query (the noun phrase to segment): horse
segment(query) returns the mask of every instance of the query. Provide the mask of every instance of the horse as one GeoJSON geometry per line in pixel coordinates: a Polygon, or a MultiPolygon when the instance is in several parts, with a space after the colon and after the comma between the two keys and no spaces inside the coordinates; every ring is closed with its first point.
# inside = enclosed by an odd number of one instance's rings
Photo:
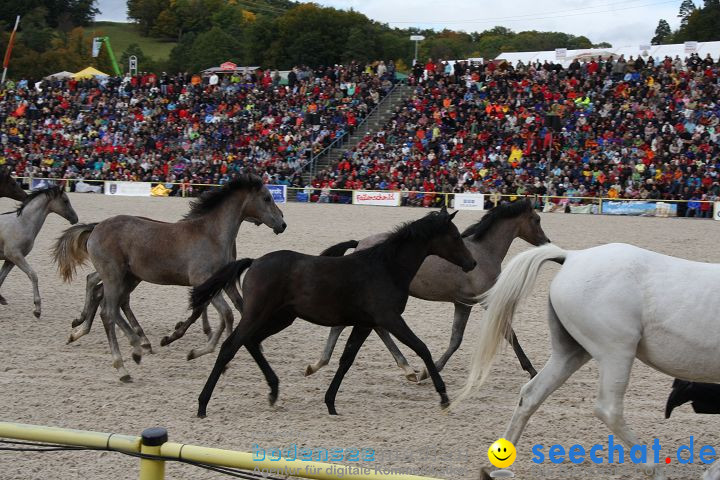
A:
{"type": "Polygon", "coordinates": [[[22,202],[27,198],[27,194],[20,186],[17,182],[9,173],[6,168],[5,169],[0,170],[0,197],[5,197],[22,202]]]}
{"type": "MultiPolygon", "coordinates": [[[[72,206],[66,193],[59,186],[52,186],[36,190],[26,197],[15,211],[5,213],[0,216],[0,259],[5,260],[0,271],[0,287],[15,265],[26,274],[32,283],[35,309],[33,313],[37,319],[41,317],[41,299],[39,291],[37,274],[27,261],[26,257],[32,250],[35,240],[41,229],[49,213],[56,213],[72,224],[78,223],[78,217],[72,206]]],[[[7,305],[7,300],[0,294],[0,304],[7,305]]]]}
{"type": "MultiPolygon", "coordinates": [[[[119,215],[98,223],[78,225],[66,230],[56,242],[54,249],[54,257],[64,281],[71,281],[78,266],[90,259],[102,284],[104,298],[101,315],[110,346],[114,367],[119,371],[121,382],[133,381],[124,366],[115,335],[115,324],[123,330],[133,347],[133,360],[139,364],[143,349],[150,350],[149,341],[134,315],[128,315],[129,326],[119,312],[120,304],[127,305],[130,294],[142,280],[156,284],[189,286],[200,285],[218,269],[234,258],[236,237],[241,223],[247,219],[264,224],[280,235],[286,228],[282,213],[273,200],[272,195],[257,176],[241,175],[220,188],[208,192],[192,203],[188,214],[178,222],[168,223],[135,216],[119,215]]],[[[224,320],[205,349],[213,350],[226,324],[231,331],[232,311],[219,294],[211,301],[224,320]]],[[[234,287],[225,290],[231,299],[238,295],[234,287]]]]}
{"type": "MultiPolygon", "coordinates": [[[[466,229],[462,234],[465,245],[478,263],[478,267],[466,274],[456,266],[435,256],[427,257],[410,285],[410,295],[424,300],[454,303],[454,316],[450,343],[446,351],[436,363],[437,370],[441,372],[448,360],[460,346],[471,310],[483,293],[491,287],[501,270],[501,264],[513,240],[518,237],[536,246],[550,242],[540,224],[540,217],[533,209],[530,200],[521,200],[516,202],[501,204],[490,210],[476,223],[466,229]]],[[[428,372],[425,368],[420,374],[410,367],[407,361],[387,332],[381,329],[375,329],[409,381],[417,382],[428,378],[428,372]]],[[[310,375],[327,365],[344,326],[332,327],[321,357],[315,364],[306,366],[305,375],[310,375]]],[[[368,237],[360,241],[348,241],[329,248],[323,254],[331,253],[341,256],[348,247],[358,250],[369,248],[389,237],[389,232],[368,237]]],[[[513,330],[509,328],[507,340],[512,345],[523,370],[529,373],[531,378],[537,373],[521,347],[513,330]]]]}
{"type": "Polygon", "coordinates": [[[720,414],[720,385],[715,383],[691,382],[675,379],[673,383],[671,392],[666,402],[665,415],[665,419],[670,418],[673,409],[690,401],[695,413],[708,414],[720,414]]]}
{"type": "Polygon", "coordinates": [[[382,327],[410,348],[423,359],[444,407],[449,403],[444,383],[434,364],[428,348],[411,330],[401,315],[407,303],[410,284],[427,255],[437,255],[468,271],[476,267],[476,263],[452,221],[457,212],[450,215],[444,207],[440,212],[432,212],[420,219],[400,226],[383,242],[371,248],[343,256],[313,256],[286,250],[273,252],[255,260],[247,258],[229,264],[214,275],[204,284],[194,288],[191,295],[192,316],[196,318],[207,303],[228,284],[235,283],[247,269],[242,285],[244,303],[241,318],[231,336],[224,341],[213,368],[198,400],[198,417],[205,417],[207,405],[221,373],[242,346],[246,347],[262,371],[270,388],[269,402],[272,406],[277,399],[279,380],[263,355],[260,345],[264,339],[281,331],[291,325],[297,317],[322,326],[348,325],[353,328],[340,361],[340,365],[325,395],[325,402],[330,415],[336,415],[335,398],[343,378],[351,366],[358,351],[374,327],[382,327]]]}
{"type": "MultiPolygon", "coordinates": [[[[599,362],[600,386],[594,413],[629,449],[640,441],[624,420],[623,401],[635,357],[662,373],[685,380],[704,382],[720,382],[720,351],[717,347],[720,329],[716,316],[720,308],[720,300],[711,289],[688,298],[684,287],[689,277],[699,284],[712,285],[720,281],[720,264],[700,263],[665,255],[631,245],[614,243],[576,251],[566,251],[554,245],[541,246],[519,254],[511,260],[487,295],[487,317],[473,355],[468,380],[455,402],[463,399],[488,376],[495,354],[506,330],[510,327],[518,302],[530,293],[542,264],[549,260],[563,265],[550,284],[548,318],[552,350],[551,356],[540,372],[521,389],[519,401],[503,437],[516,445],[528,420],[545,399],[592,357],[599,362]]],[[[645,472],[657,479],[666,478],[660,466],[646,463],[645,472]]],[[[720,462],[716,462],[704,478],[720,480],[720,462]]]]}

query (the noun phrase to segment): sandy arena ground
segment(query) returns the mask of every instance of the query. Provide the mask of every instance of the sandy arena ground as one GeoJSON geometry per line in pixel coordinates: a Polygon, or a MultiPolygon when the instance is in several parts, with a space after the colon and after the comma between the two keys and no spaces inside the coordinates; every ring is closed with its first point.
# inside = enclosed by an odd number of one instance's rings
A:
{"type": "MultiPolygon", "coordinates": [[[[375,334],[370,337],[344,381],[336,401],[340,417],[329,417],[323,399],[341,352],[336,350],[330,365],[308,379],[302,375],[306,364],[317,359],[328,330],[302,321],[265,342],[265,354],[281,380],[279,404],[272,409],[267,402],[268,389],[260,371],[245,350],[241,350],[215,391],[206,419],[195,418],[196,399],[215,360],[214,354],[187,363],[186,352],[206,341],[197,324],[183,340],[163,349],[158,343],[186,313],[186,288],[141,284],[132,298],[132,306],[157,352],[134,365],[125,337],[119,336],[126,363],[136,382],[121,384],[112,365],[102,324],[98,316],[90,334],[71,345],[66,345],[71,321],[79,315],[83,301],[85,268],[73,284],[62,284],[51,263],[50,246],[67,223],[58,216],[50,215],[29,259],[39,275],[44,314],[40,320],[33,318],[31,289],[28,278],[15,268],[1,289],[10,305],[1,307],[0,420],[138,435],[146,426],[166,426],[173,441],[248,451],[256,444],[266,449],[296,445],[314,448],[372,448],[376,451],[377,464],[450,479],[477,478],[480,467],[488,465],[487,448],[503,433],[517,399],[518,390],[528,379],[509,348],[504,351],[489,383],[449,416],[441,412],[438,397],[431,384],[408,384],[375,334]]],[[[532,464],[530,448],[535,443],[564,445],[606,443],[609,430],[592,414],[597,386],[597,366],[591,361],[542,405],[525,430],[513,470],[518,478],[647,478],[627,464],[614,468],[591,464],[532,464]]],[[[720,262],[717,223],[710,220],[613,217],[558,214],[542,215],[544,230],[555,243],[573,250],[610,242],[626,242],[676,256],[707,262],[720,262]]],[[[402,221],[416,219],[426,213],[423,209],[290,204],[282,206],[289,228],[278,237],[265,227],[243,226],[238,237],[238,255],[256,257],[276,249],[292,249],[315,254],[333,243],[387,230],[402,221]]],[[[636,362],[625,405],[627,420],[645,442],[657,436],[663,446],[662,459],[694,436],[696,454],[704,443],[720,448],[720,417],[695,415],[687,405],[677,410],[667,422],[662,413],[672,379],[636,362]]],[[[115,453],[0,453],[0,479],[137,479],[137,460],[115,453]]],[[[81,221],[88,222],[123,213],[174,221],[187,211],[186,199],[113,198],[78,194],[70,196],[81,221]]],[[[532,299],[520,310],[516,330],[521,343],[538,370],[550,355],[545,310],[548,283],[559,267],[547,264],[532,299]]],[[[453,305],[411,299],[404,316],[437,358],[447,348],[453,305]]],[[[451,397],[463,385],[482,313],[474,309],[464,343],[443,373],[451,397]]],[[[190,466],[168,464],[168,479],[226,478],[190,466]]],[[[670,479],[701,478],[701,468],[678,465],[674,458],[668,470],[670,479]]],[[[475,212],[460,212],[455,220],[462,229],[481,216],[475,212]]],[[[518,239],[510,250],[508,258],[530,247],[518,239]]],[[[718,285],[694,285],[688,277],[688,295],[701,288],[714,288],[718,285]]],[[[1,199],[0,211],[11,209],[12,201],[1,199]]],[[[411,364],[420,367],[420,359],[408,353],[411,364]]]]}

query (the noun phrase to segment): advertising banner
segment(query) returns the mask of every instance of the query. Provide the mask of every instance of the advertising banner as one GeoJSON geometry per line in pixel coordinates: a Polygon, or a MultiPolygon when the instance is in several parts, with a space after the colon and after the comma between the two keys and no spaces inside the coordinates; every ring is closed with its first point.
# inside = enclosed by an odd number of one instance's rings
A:
{"type": "Polygon", "coordinates": [[[286,203],[287,199],[287,185],[266,185],[268,189],[272,195],[275,203],[278,204],[282,203],[286,203]]]}
{"type": "Polygon", "coordinates": [[[659,206],[654,202],[642,202],[612,201],[603,201],[602,213],[612,215],[629,215],[652,216],[677,216],[677,205],[660,202],[659,206]]]}
{"type": "Polygon", "coordinates": [[[148,182],[135,182],[113,181],[109,181],[104,183],[104,192],[106,195],[129,196],[151,196],[152,183],[148,182]]]}
{"type": "Polygon", "coordinates": [[[356,191],[352,191],[352,203],[359,205],[395,206],[400,206],[401,195],[400,192],[378,192],[356,191]]]}
{"type": "Polygon", "coordinates": [[[453,208],[457,209],[470,210],[484,210],[484,194],[454,194],[454,204],[453,208]]]}

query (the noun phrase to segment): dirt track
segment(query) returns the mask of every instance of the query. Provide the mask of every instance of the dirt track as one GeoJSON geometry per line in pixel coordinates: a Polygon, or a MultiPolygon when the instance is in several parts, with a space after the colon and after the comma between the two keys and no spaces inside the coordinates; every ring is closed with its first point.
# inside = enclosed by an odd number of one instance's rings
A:
{"type": "MultiPolygon", "coordinates": [[[[442,414],[432,384],[409,385],[376,335],[370,337],[344,381],[336,401],[340,417],[328,417],[322,398],[337,365],[338,350],[329,366],[307,379],[302,373],[306,364],[317,359],[328,330],[301,321],[264,343],[265,354],[281,380],[279,405],[268,407],[265,379],[246,351],[242,349],[217,387],[205,420],[195,418],[196,399],[215,358],[213,354],[187,363],[186,351],[205,342],[200,327],[191,329],[186,338],[165,349],[158,342],[186,312],[186,288],[140,285],[132,299],[132,306],[157,352],[133,365],[126,340],[119,337],[127,365],[136,382],[121,384],[111,364],[105,336],[99,316],[91,333],[71,346],[66,344],[71,322],[82,308],[85,269],[73,284],[62,284],[51,263],[50,246],[67,222],[51,214],[29,259],[39,275],[44,314],[39,321],[32,316],[32,294],[28,278],[15,268],[1,288],[10,305],[1,307],[0,420],[131,434],[156,425],[168,427],[172,441],[250,451],[255,443],[263,448],[299,446],[314,448],[374,448],[379,466],[399,468],[450,479],[476,478],[480,467],[488,464],[486,449],[503,432],[513,410],[519,388],[528,380],[509,349],[502,354],[487,385],[450,415],[442,414]]],[[[629,466],[619,466],[616,471],[591,464],[533,465],[530,449],[536,443],[565,445],[607,443],[608,429],[592,415],[597,382],[597,368],[592,361],[543,404],[525,431],[513,469],[518,478],[646,478],[629,466]]],[[[602,217],[586,215],[544,214],[541,221],[548,236],[563,248],[578,249],[610,242],[626,242],[689,259],[720,263],[720,249],[717,244],[719,223],[708,220],[602,217]]],[[[238,255],[255,257],[273,250],[288,248],[313,254],[334,243],[387,230],[402,221],[416,219],[425,213],[422,209],[291,204],[282,206],[289,228],[278,237],[265,227],[243,226],[238,237],[238,255]]],[[[688,405],[676,411],[670,421],[663,420],[663,407],[672,380],[637,362],[625,404],[627,421],[643,440],[659,437],[664,457],[694,436],[696,456],[700,445],[720,446],[720,417],[693,415],[688,405]]],[[[0,479],[137,478],[137,460],[111,453],[0,453],[0,479]]],[[[175,222],[187,209],[186,199],[122,199],[80,194],[70,196],[81,221],[97,221],[119,213],[142,215],[175,222]]],[[[548,357],[549,347],[545,318],[547,286],[558,266],[545,266],[535,293],[518,315],[517,335],[535,366],[539,369],[548,357]]],[[[405,316],[436,357],[443,352],[449,339],[452,305],[410,300],[405,316]]],[[[464,383],[471,350],[482,314],[475,309],[463,345],[443,373],[451,397],[464,383]]],[[[190,467],[170,464],[168,479],[226,478],[190,467]]],[[[674,458],[668,473],[670,478],[701,478],[698,467],[678,466],[674,458]]],[[[462,229],[479,217],[476,212],[460,212],[455,221],[462,229]]],[[[518,239],[511,249],[508,258],[530,246],[518,239]]],[[[693,285],[689,278],[688,295],[700,288],[719,288],[715,285],[693,285]]],[[[0,212],[9,210],[13,202],[1,199],[0,212]]],[[[421,363],[415,355],[407,355],[413,366],[421,363]]]]}

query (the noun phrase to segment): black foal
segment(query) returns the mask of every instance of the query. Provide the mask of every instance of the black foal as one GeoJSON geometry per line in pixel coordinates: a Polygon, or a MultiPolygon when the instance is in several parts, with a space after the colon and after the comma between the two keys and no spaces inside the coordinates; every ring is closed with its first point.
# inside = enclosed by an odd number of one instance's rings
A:
{"type": "Polygon", "coordinates": [[[242,346],[246,347],[263,372],[271,390],[269,398],[271,405],[277,400],[279,381],[261,351],[260,344],[264,339],[288,327],[298,317],[316,324],[330,327],[340,325],[354,327],[340,360],[339,367],[324,397],[330,414],[336,414],[335,398],[343,378],[355,359],[357,353],[374,327],[382,327],[415,352],[425,364],[444,407],[448,404],[445,386],[426,346],[411,330],[402,317],[408,298],[410,282],[427,256],[436,254],[468,272],[477,265],[452,221],[455,213],[449,214],[444,208],[439,212],[433,212],[414,222],[402,225],[385,241],[371,248],[340,257],[312,256],[290,251],[277,251],[256,259],[244,259],[228,264],[203,284],[193,289],[191,301],[193,313],[189,321],[197,318],[208,303],[227,285],[238,280],[243,272],[248,269],[242,284],[244,303],[241,320],[222,346],[213,369],[199,397],[198,416],[203,417],[215,386],[226,365],[242,346]]]}

